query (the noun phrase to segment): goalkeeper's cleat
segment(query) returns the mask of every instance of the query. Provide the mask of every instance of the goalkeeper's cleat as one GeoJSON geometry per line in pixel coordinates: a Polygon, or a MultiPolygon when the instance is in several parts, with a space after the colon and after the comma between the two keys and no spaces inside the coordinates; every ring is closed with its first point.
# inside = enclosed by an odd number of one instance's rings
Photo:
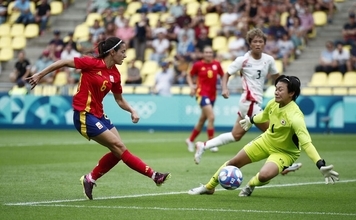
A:
{"type": "Polygon", "coordinates": [[[185,141],[188,147],[188,151],[190,152],[194,152],[195,148],[195,146],[193,142],[189,140],[191,139],[187,138],[186,141],[185,141]]]}
{"type": "Polygon", "coordinates": [[[240,193],[239,194],[240,197],[246,197],[251,195],[255,187],[253,186],[246,185],[244,188],[242,188],[240,193]]]}
{"type": "Polygon", "coordinates": [[[193,195],[204,195],[202,194],[212,195],[215,191],[215,189],[210,189],[212,190],[207,189],[202,183],[200,186],[189,190],[188,193],[188,194],[193,195]]]}
{"type": "Polygon", "coordinates": [[[154,181],[155,182],[157,186],[161,186],[166,181],[171,178],[171,174],[169,173],[163,173],[155,172],[154,181]]]}
{"type": "Polygon", "coordinates": [[[196,164],[199,164],[203,153],[204,153],[205,149],[204,148],[205,144],[202,142],[198,142],[195,144],[196,148],[195,154],[194,156],[194,160],[196,164]]]}
{"type": "Polygon", "coordinates": [[[96,186],[96,184],[90,181],[90,180],[87,175],[85,175],[80,178],[80,181],[83,187],[83,192],[86,197],[90,200],[93,200],[92,192],[93,188],[93,186],[96,186]]]}
{"type": "Polygon", "coordinates": [[[218,147],[214,147],[209,149],[211,150],[209,151],[214,152],[218,152],[219,151],[218,147]]]}
{"type": "Polygon", "coordinates": [[[293,164],[282,171],[281,174],[284,175],[288,174],[289,172],[293,172],[297,170],[302,167],[302,163],[293,163],[293,164]]]}

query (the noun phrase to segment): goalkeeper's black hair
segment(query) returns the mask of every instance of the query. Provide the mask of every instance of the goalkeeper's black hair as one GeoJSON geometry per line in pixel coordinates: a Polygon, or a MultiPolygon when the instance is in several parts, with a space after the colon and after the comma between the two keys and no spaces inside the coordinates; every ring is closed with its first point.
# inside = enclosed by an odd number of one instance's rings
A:
{"type": "Polygon", "coordinates": [[[295,76],[291,76],[281,75],[275,81],[275,87],[279,81],[284,82],[289,86],[287,86],[288,92],[289,93],[295,92],[294,93],[293,98],[292,96],[293,101],[296,101],[297,98],[300,94],[300,88],[301,84],[299,78],[295,76]]]}

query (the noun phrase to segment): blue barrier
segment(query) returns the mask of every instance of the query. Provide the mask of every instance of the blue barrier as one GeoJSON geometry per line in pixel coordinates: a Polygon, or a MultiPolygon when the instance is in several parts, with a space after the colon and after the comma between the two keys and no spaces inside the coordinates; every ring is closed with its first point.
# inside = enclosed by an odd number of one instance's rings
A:
{"type": "MultiPolygon", "coordinates": [[[[200,114],[200,109],[197,105],[194,98],[184,95],[180,95],[169,97],[163,97],[152,95],[124,95],[125,99],[136,109],[141,118],[139,124],[133,124],[129,114],[118,107],[112,95],[108,95],[104,101],[105,112],[116,126],[121,129],[145,129],[168,130],[190,130],[197,121],[200,114]]],[[[63,128],[73,128],[72,119],[73,113],[71,103],[73,97],[67,96],[35,96],[31,95],[21,96],[9,96],[6,94],[0,94],[0,128],[54,128],[58,129],[63,128]]],[[[297,101],[305,116],[306,125],[311,132],[326,132],[329,128],[332,132],[343,133],[356,133],[356,96],[300,96],[297,101]]],[[[233,95],[228,99],[218,98],[215,105],[214,110],[216,115],[215,124],[217,131],[226,131],[231,129],[237,118],[237,104],[241,95],[233,95]]],[[[266,99],[264,105],[269,101],[266,99]]]]}

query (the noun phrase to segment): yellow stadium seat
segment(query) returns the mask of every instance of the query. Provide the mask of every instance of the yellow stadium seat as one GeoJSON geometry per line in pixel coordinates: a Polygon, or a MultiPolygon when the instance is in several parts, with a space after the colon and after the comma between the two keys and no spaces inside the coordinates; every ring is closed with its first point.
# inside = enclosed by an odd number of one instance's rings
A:
{"type": "Polygon", "coordinates": [[[325,86],[327,82],[327,74],[324,72],[315,72],[312,76],[311,81],[307,84],[310,86],[325,86]]]}
{"type": "Polygon", "coordinates": [[[10,24],[4,23],[5,24],[1,24],[0,27],[0,37],[6,36],[10,36],[10,32],[11,28],[10,24]]]}
{"type": "Polygon", "coordinates": [[[151,48],[146,48],[145,51],[144,59],[147,60],[149,60],[151,56],[152,52],[153,54],[153,49],[151,48]]]}
{"type": "Polygon", "coordinates": [[[322,11],[315,11],[312,13],[314,20],[314,24],[317,26],[323,26],[327,24],[327,16],[326,12],[322,11]]]}
{"type": "Polygon", "coordinates": [[[142,85],[149,86],[151,87],[155,85],[155,80],[156,74],[149,74],[151,75],[147,75],[142,84],[142,85]]]}
{"type": "Polygon", "coordinates": [[[149,94],[150,92],[150,88],[146,86],[136,86],[135,89],[135,94],[149,94]]]}
{"type": "Polygon", "coordinates": [[[142,7],[142,3],[139,1],[132,1],[134,2],[130,2],[130,5],[129,3],[125,12],[126,13],[129,15],[132,15],[136,13],[136,11],[142,7]]]}
{"type": "Polygon", "coordinates": [[[133,94],[134,92],[134,86],[128,85],[124,85],[122,88],[124,94],[133,94]]]}
{"type": "Polygon", "coordinates": [[[62,86],[67,84],[68,82],[68,73],[64,71],[60,71],[62,72],[58,72],[55,76],[53,83],[53,85],[58,86],[62,86]]]}
{"type": "Polygon", "coordinates": [[[63,11],[63,3],[60,1],[52,1],[50,2],[51,10],[51,15],[58,15],[62,13],[63,11]]]}
{"type": "Polygon", "coordinates": [[[221,66],[224,72],[227,72],[227,70],[229,66],[231,63],[231,61],[229,60],[225,60],[221,62],[221,66]]]}
{"type": "Polygon", "coordinates": [[[227,50],[228,45],[227,44],[227,38],[224,36],[218,36],[214,38],[213,37],[212,44],[212,49],[216,51],[225,50],[227,50]]]}
{"type": "Polygon", "coordinates": [[[0,51],[0,61],[8,61],[13,59],[14,57],[14,53],[12,48],[2,48],[0,51]]]}
{"type": "Polygon", "coordinates": [[[143,64],[141,60],[135,60],[135,66],[139,69],[141,69],[143,64]]]}
{"type": "Polygon", "coordinates": [[[32,94],[36,96],[41,96],[42,95],[42,91],[43,87],[42,85],[36,85],[38,86],[34,87],[33,91],[32,89],[32,94]]]}
{"type": "Polygon", "coordinates": [[[352,87],[350,86],[356,87],[356,71],[352,71],[350,72],[346,72],[343,78],[342,86],[343,84],[343,86],[347,86],[352,87]]]}
{"type": "Polygon", "coordinates": [[[170,13],[168,12],[164,13],[163,12],[160,16],[160,21],[166,23],[167,22],[167,18],[171,17],[170,13]]]}
{"type": "Polygon", "coordinates": [[[15,36],[12,40],[12,48],[15,50],[20,50],[25,48],[27,43],[26,40],[25,36],[15,36]]]}
{"type": "Polygon", "coordinates": [[[208,37],[213,39],[214,38],[217,36],[218,36],[218,32],[222,29],[221,25],[214,25],[209,27],[208,37]]]}
{"type": "Polygon", "coordinates": [[[205,16],[205,25],[211,27],[209,26],[220,25],[220,19],[219,14],[214,12],[215,13],[207,13],[205,16]]]}
{"type": "Polygon", "coordinates": [[[280,17],[280,23],[282,26],[286,26],[287,22],[287,17],[289,16],[289,12],[283,12],[280,17]]]}
{"type": "Polygon", "coordinates": [[[135,26],[135,23],[139,22],[141,19],[141,14],[139,13],[134,13],[136,14],[132,14],[129,19],[130,19],[129,21],[129,25],[131,26],[135,26]]]}
{"type": "Polygon", "coordinates": [[[333,88],[333,95],[339,95],[343,96],[348,95],[348,89],[345,87],[335,87],[337,88],[333,88]]]}
{"type": "Polygon", "coordinates": [[[305,87],[301,89],[301,94],[304,95],[308,96],[311,95],[315,95],[316,93],[316,88],[312,87],[305,87]]]}
{"type": "Polygon", "coordinates": [[[186,6],[187,8],[187,14],[191,16],[195,16],[196,15],[199,8],[201,7],[199,2],[195,1],[189,1],[186,6]]]}
{"type": "Polygon", "coordinates": [[[10,15],[13,13],[13,9],[15,4],[15,1],[11,1],[11,3],[10,1],[7,7],[7,14],[10,15]]]}
{"type": "Polygon", "coordinates": [[[0,49],[3,48],[11,48],[12,42],[12,38],[9,36],[4,36],[0,38],[0,49]]]}
{"type": "Polygon", "coordinates": [[[315,94],[320,95],[332,95],[332,89],[329,87],[320,87],[316,89],[317,93],[315,94]]]}
{"type": "Polygon", "coordinates": [[[94,25],[94,21],[97,20],[102,21],[102,15],[98,13],[92,12],[94,13],[89,13],[87,16],[87,17],[85,21],[86,25],[89,26],[89,27],[94,25]]]}
{"type": "Polygon", "coordinates": [[[349,90],[348,94],[351,95],[355,95],[356,97],[356,88],[349,88],[349,90]]]}
{"type": "Polygon", "coordinates": [[[24,34],[26,38],[34,38],[39,36],[39,25],[37,24],[31,23],[33,24],[30,24],[26,25],[24,32],[24,34]]]}
{"type": "Polygon", "coordinates": [[[283,73],[283,69],[284,69],[282,60],[275,60],[276,70],[277,68],[278,73],[282,74],[283,73]]]}
{"type": "Polygon", "coordinates": [[[75,41],[76,40],[86,37],[88,37],[89,33],[89,27],[84,23],[82,24],[80,24],[75,27],[74,33],[73,37],[75,41]]]}
{"type": "Polygon", "coordinates": [[[172,90],[170,90],[173,95],[177,95],[181,94],[181,86],[172,86],[171,89],[172,90]]]}
{"type": "Polygon", "coordinates": [[[144,62],[141,69],[141,74],[142,76],[149,75],[155,75],[158,70],[159,65],[158,64],[156,61],[148,60],[144,62]]]}
{"type": "Polygon", "coordinates": [[[130,61],[136,58],[136,53],[134,48],[128,48],[126,51],[126,56],[125,60],[130,61]]]}
{"type": "Polygon", "coordinates": [[[20,23],[16,24],[12,24],[10,32],[10,34],[12,37],[19,36],[24,36],[25,25],[20,23]]]}
{"type": "Polygon", "coordinates": [[[313,28],[311,33],[308,33],[308,38],[313,39],[314,37],[315,39],[317,35],[317,31],[315,27],[313,28]]]}
{"type": "Polygon", "coordinates": [[[52,96],[57,94],[57,87],[53,85],[43,85],[42,94],[44,96],[52,96]]]}
{"type": "Polygon", "coordinates": [[[186,95],[190,95],[191,90],[189,86],[183,86],[181,89],[181,94],[186,95]]]}
{"type": "Polygon", "coordinates": [[[160,14],[158,13],[151,13],[147,14],[147,16],[148,20],[149,18],[149,23],[151,27],[156,27],[157,25],[158,20],[160,20],[160,14]]]}
{"type": "Polygon", "coordinates": [[[330,72],[328,75],[327,82],[327,86],[341,86],[342,84],[343,78],[343,74],[340,72],[330,72]]]}

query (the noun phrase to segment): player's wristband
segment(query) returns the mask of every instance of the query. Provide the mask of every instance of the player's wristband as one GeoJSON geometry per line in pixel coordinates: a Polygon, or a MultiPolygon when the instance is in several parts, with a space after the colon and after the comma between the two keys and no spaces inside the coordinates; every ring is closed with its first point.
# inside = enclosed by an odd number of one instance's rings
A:
{"type": "Polygon", "coordinates": [[[327,165],[326,164],[324,159],[321,159],[317,161],[316,165],[318,168],[319,169],[323,166],[327,165]]]}
{"type": "Polygon", "coordinates": [[[250,120],[251,124],[254,124],[253,117],[256,115],[254,115],[250,117],[250,120]]]}

